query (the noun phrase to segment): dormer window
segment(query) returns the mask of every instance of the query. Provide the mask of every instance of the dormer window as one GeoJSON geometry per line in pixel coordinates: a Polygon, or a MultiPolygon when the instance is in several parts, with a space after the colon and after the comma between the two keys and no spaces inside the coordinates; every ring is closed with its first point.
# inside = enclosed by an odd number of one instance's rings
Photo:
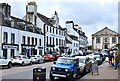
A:
{"type": "Polygon", "coordinates": [[[14,22],[15,21],[11,20],[11,27],[14,27],[14,22]]]}

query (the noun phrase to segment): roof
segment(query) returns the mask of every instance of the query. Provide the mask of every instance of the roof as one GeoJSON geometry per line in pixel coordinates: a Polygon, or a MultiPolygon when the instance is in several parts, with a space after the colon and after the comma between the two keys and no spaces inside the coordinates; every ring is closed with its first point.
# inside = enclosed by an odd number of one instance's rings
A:
{"type": "MultiPolygon", "coordinates": [[[[107,27],[106,27],[101,30],[91,35],[93,36],[98,34],[102,32],[103,31],[108,30],[108,31],[113,33],[116,34],[120,34],[112,30],[107,27]]],[[[102,35],[104,34],[103,32],[102,35]]]]}
{"type": "Polygon", "coordinates": [[[38,17],[46,24],[50,26],[54,26],[50,23],[50,18],[47,17],[39,13],[37,13],[38,17]]]}

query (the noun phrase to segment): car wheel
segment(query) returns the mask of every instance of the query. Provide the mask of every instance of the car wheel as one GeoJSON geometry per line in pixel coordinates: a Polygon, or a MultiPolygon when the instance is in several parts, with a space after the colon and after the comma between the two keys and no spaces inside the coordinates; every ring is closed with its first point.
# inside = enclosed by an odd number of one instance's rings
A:
{"type": "Polygon", "coordinates": [[[53,77],[51,73],[50,76],[50,80],[54,80],[55,77],[54,76],[53,77]]]}
{"type": "Polygon", "coordinates": [[[40,63],[40,61],[39,59],[37,63],[40,63]]]}
{"type": "Polygon", "coordinates": [[[21,65],[24,66],[25,65],[23,61],[21,65]]]}
{"type": "Polygon", "coordinates": [[[8,68],[11,68],[12,67],[12,63],[10,61],[8,64],[8,68]]]}
{"type": "Polygon", "coordinates": [[[83,73],[84,76],[86,73],[86,68],[84,68],[83,73]]]}
{"type": "Polygon", "coordinates": [[[30,61],[30,65],[32,65],[32,61],[30,61]]]}

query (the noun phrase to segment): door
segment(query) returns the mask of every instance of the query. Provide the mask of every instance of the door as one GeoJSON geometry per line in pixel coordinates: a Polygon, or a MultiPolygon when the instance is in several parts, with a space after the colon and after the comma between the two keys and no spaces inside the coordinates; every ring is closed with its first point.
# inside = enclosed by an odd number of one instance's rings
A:
{"type": "Polygon", "coordinates": [[[6,59],[7,57],[7,49],[3,49],[3,55],[6,59]]]}
{"type": "Polygon", "coordinates": [[[108,45],[104,45],[106,46],[103,48],[108,49],[108,45]]]}

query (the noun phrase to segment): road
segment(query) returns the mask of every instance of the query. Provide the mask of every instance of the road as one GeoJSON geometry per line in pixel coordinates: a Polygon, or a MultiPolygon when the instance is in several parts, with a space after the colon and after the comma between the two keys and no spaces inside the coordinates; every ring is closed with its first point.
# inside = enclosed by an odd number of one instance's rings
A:
{"type": "MultiPolygon", "coordinates": [[[[18,81],[22,79],[22,81],[33,81],[33,68],[38,67],[46,67],[46,77],[47,81],[51,81],[49,80],[49,76],[50,68],[53,63],[54,62],[48,62],[40,64],[35,64],[27,66],[15,66],[10,69],[4,69],[0,70],[1,72],[2,70],[2,79],[10,79],[8,80],[2,80],[5,81],[18,81]]],[[[110,79],[114,80],[112,79],[117,79],[117,77],[118,77],[116,72],[114,72],[114,68],[110,67],[108,69],[108,65],[105,63],[103,63],[102,66],[100,66],[100,75],[99,75],[95,77],[94,75],[92,76],[91,77],[91,73],[90,73],[78,80],[76,81],[86,81],[91,80],[92,81],[94,78],[95,80],[94,81],[96,81],[96,79],[98,79],[101,81],[103,80],[110,79]],[[110,78],[110,75],[112,75],[112,77],[110,78]],[[107,72],[109,71],[110,73],[109,74],[107,72]],[[101,74],[106,74],[104,75],[100,76],[102,75],[101,74]],[[113,74],[115,75],[113,77],[112,73],[113,74]],[[108,76],[106,76],[107,74],[108,74],[108,76]]],[[[57,80],[53,80],[56,81],[62,81],[59,79],[55,79],[57,80]]],[[[107,81],[111,81],[112,80],[107,80],[107,81]]]]}
{"type": "Polygon", "coordinates": [[[49,76],[49,73],[50,67],[52,64],[52,62],[47,62],[45,63],[39,64],[35,64],[27,66],[15,66],[10,69],[2,69],[2,79],[33,79],[33,68],[38,67],[46,67],[46,72],[47,70],[46,74],[48,74],[46,76],[48,80],[49,76]]]}

